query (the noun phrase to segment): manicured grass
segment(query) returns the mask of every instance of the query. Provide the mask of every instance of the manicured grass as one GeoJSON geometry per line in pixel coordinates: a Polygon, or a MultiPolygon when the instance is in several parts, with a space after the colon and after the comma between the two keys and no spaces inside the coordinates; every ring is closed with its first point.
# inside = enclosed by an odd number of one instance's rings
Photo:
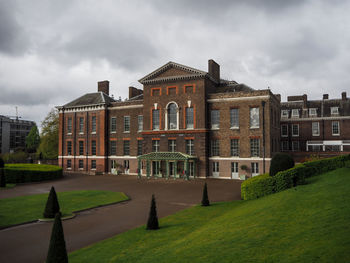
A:
{"type": "Polygon", "coordinates": [[[59,170],[62,168],[60,167],[55,165],[37,164],[24,163],[20,163],[18,164],[5,164],[5,168],[10,169],[22,170],[41,171],[54,171],[59,170]]]}
{"type": "Polygon", "coordinates": [[[70,262],[209,262],[350,262],[350,168],[342,168],[307,180],[308,184],[293,188],[255,200],[217,203],[209,207],[196,206],[160,220],[160,230],[154,231],[146,231],[144,226],[129,231],[74,252],[69,255],[70,262]]]}
{"type": "Polygon", "coordinates": [[[6,189],[8,189],[12,188],[16,186],[16,184],[6,184],[6,187],[0,187],[1,190],[6,189]]]}
{"type": "MultiPolygon", "coordinates": [[[[12,225],[26,222],[36,220],[39,218],[43,218],[43,214],[48,196],[48,193],[35,195],[23,196],[12,198],[0,199],[0,227],[12,225]]],[[[59,192],[57,193],[62,215],[68,215],[75,211],[81,210],[107,204],[128,200],[128,198],[124,193],[107,191],[87,190],[82,191],[75,191],[59,192]]]]}

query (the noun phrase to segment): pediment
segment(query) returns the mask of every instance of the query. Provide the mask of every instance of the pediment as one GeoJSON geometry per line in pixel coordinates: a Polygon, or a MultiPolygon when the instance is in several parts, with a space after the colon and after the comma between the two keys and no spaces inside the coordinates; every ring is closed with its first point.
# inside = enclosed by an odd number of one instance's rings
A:
{"type": "Polygon", "coordinates": [[[140,83],[145,84],[150,82],[166,80],[174,79],[179,78],[184,78],[199,77],[204,76],[208,73],[203,71],[186,66],[176,63],[172,62],[168,62],[168,63],[161,67],[157,69],[143,78],[139,80],[140,83]]]}

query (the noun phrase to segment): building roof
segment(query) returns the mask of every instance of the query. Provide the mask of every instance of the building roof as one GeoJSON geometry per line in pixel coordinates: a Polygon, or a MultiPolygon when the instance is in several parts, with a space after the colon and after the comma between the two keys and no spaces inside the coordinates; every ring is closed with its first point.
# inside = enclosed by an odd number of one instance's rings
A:
{"type": "Polygon", "coordinates": [[[196,159],[196,157],[179,152],[152,152],[150,153],[139,156],[138,155],[138,159],[153,160],[183,160],[196,159]]]}
{"type": "Polygon", "coordinates": [[[64,105],[65,108],[70,107],[84,106],[93,105],[110,104],[111,102],[115,102],[115,100],[103,92],[97,92],[93,93],[88,93],[64,105]]]}

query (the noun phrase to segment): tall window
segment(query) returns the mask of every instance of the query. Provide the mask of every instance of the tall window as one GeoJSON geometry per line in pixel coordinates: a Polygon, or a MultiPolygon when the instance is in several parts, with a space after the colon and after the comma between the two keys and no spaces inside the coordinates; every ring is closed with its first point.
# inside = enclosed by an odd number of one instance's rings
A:
{"type": "Polygon", "coordinates": [[[215,139],[211,141],[211,155],[214,156],[220,156],[220,144],[218,139],[215,139]]]}
{"type": "Polygon", "coordinates": [[[192,139],[187,139],[186,142],[186,154],[190,155],[194,155],[194,140],[192,139]]]}
{"type": "Polygon", "coordinates": [[[125,143],[123,145],[124,155],[130,155],[130,142],[131,141],[127,140],[122,141],[125,143]]]}
{"type": "Polygon", "coordinates": [[[72,155],[72,142],[71,141],[67,141],[67,153],[68,155],[72,155]]]}
{"type": "Polygon", "coordinates": [[[340,121],[333,121],[332,124],[332,135],[340,135],[339,122],[340,121]]]}
{"type": "Polygon", "coordinates": [[[96,169],[96,160],[91,160],[91,169],[96,169]]]}
{"type": "Polygon", "coordinates": [[[299,136],[299,124],[293,124],[292,127],[292,136],[296,137],[299,136]]]}
{"type": "Polygon", "coordinates": [[[239,140],[237,139],[231,139],[231,156],[239,156],[239,140]]]}
{"type": "Polygon", "coordinates": [[[175,152],[176,150],[176,140],[175,140],[171,139],[173,140],[168,140],[168,151],[171,152],[175,152]]]}
{"type": "Polygon", "coordinates": [[[194,127],[194,108],[192,107],[187,107],[186,110],[186,128],[189,129],[193,129],[194,127]]]}
{"type": "Polygon", "coordinates": [[[138,115],[138,131],[142,131],[143,129],[143,116],[142,115],[138,115]]]}
{"type": "Polygon", "coordinates": [[[299,109],[292,109],[292,112],[291,117],[294,118],[299,118],[299,109]]]}
{"type": "Polygon", "coordinates": [[[299,151],[299,141],[293,141],[292,144],[292,151],[299,151]]]}
{"type": "Polygon", "coordinates": [[[152,143],[152,152],[159,152],[160,144],[159,140],[153,140],[152,143]]]}
{"type": "Polygon", "coordinates": [[[72,133],[72,118],[69,117],[67,121],[67,133],[72,133]]]}
{"type": "Polygon", "coordinates": [[[281,136],[284,137],[288,137],[288,125],[287,124],[283,124],[282,126],[281,124],[281,136]]]}
{"type": "Polygon", "coordinates": [[[96,116],[92,116],[92,132],[95,133],[96,133],[96,116]]]}
{"type": "Polygon", "coordinates": [[[124,132],[130,132],[130,116],[124,116],[124,132]]]}
{"type": "Polygon", "coordinates": [[[84,155],[84,142],[83,141],[79,141],[79,155],[84,155]]]}
{"type": "Polygon", "coordinates": [[[220,127],[220,111],[218,110],[212,110],[211,113],[211,128],[214,129],[219,129],[220,127]]]}
{"type": "Polygon", "coordinates": [[[116,118],[117,117],[112,117],[111,120],[111,132],[116,132],[117,127],[116,118]]]}
{"type": "Polygon", "coordinates": [[[312,122],[312,136],[318,136],[320,135],[319,122],[312,122]]]}
{"type": "Polygon", "coordinates": [[[138,155],[142,155],[143,153],[143,141],[141,140],[136,141],[138,142],[137,147],[137,153],[138,155]]]}
{"type": "Polygon", "coordinates": [[[282,149],[280,150],[284,151],[288,151],[289,149],[289,142],[287,141],[282,141],[281,147],[282,149]]]}
{"type": "Polygon", "coordinates": [[[116,155],[117,151],[116,141],[114,140],[112,141],[110,141],[110,155],[116,155]]]}
{"type": "Polygon", "coordinates": [[[231,128],[236,129],[240,128],[239,127],[239,109],[237,108],[232,108],[234,109],[230,109],[230,124],[231,128]]]}
{"type": "Polygon", "coordinates": [[[91,155],[96,155],[96,140],[92,140],[91,143],[91,155]]]}
{"type": "Polygon", "coordinates": [[[177,107],[175,103],[171,103],[168,107],[168,129],[177,129],[177,107]]]}
{"type": "Polygon", "coordinates": [[[259,108],[257,107],[253,107],[255,108],[250,108],[250,128],[259,128],[260,126],[259,112],[259,108]]]}
{"type": "Polygon", "coordinates": [[[67,160],[67,168],[69,168],[70,170],[71,166],[71,160],[67,160]]]}
{"type": "Polygon", "coordinates": [[[79,119],[79,132],[82,133],[84,132],[84,119],[85,118],[81,117],[79,119]]]}
{"type": "Polygon", "coordinates": [[[160,128],[160,117],[159,110],[154,109],[152,112],[152,124],[153,130],[159,130],[160,128]]]}
{"type": "Polygon", "coordinates": [[[231,174],[238,174],[238,162],[231,162],[231,174]]]}
{"type": "Polygon", "coordinates": [[[254,162],[255,163],[251,163],[251,166],[252,176],[255,176],[259,174],[259,167],[258,163],[254,162]]]}
{"type": "Polygon", "coordinates": [[[260,154],[260,140],[258,139],[250,139],[250,143],[251,155],[253,157],[258,157],[260,154]]]}
{"type": "Polygon", "coordinates": [[[84,164],[83,160],[79,160],[79,169],[83,169],[84,168],[84,164]]]}

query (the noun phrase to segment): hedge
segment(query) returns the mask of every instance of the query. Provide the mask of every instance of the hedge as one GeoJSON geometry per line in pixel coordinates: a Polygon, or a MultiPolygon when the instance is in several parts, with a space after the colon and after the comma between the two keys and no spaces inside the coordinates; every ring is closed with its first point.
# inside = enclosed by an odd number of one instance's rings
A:
{"type": "Polygon", "coordinates": [[[63,177],[62,167],[52,165],[30,164],[6,164],[4,169],[5,173],[6,181],[7,183],[11,183],[18,184],[16,183],[37,182],[55,179],[63,177]]]}
{"type": "Polygon", "coordinates": [[[336,157],[313,161],[300,164],[290,169],[283,171],[278,172],[274,177],[270,176],[267,174],[260,175],[249,179],[243,182],[241,186],[241,196],[243,200],[247,200],[256,199],[263,196],[282,191],[289,188],[294,187],[298,185],[304,184],[306,178],[318,175],[339,168],[346,166],[349,162],[350,158],[350,155],[344,155],[336,157]]]}

